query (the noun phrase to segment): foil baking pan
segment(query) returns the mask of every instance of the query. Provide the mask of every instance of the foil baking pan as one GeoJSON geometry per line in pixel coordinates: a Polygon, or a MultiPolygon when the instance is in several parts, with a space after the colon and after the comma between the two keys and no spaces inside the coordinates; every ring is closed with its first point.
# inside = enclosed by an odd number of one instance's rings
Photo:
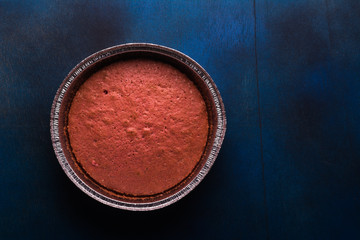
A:
{"type": "Polygon", "coordinates": [[[74,184],[85,193],[94,199],[104,204],[117,208],[134,211],[147,211],[161,208],[167,206],[176,202],[192,191],[205,177],[216,159],[222,144],[225,135],[226,127],[226,118],[224,106],[219,92],[214,82],[207,72],[196,62],[186,55],[176,50],[163,46],[147,43],[129,43],[108,48],[93,54],[82,61],[74,68],[69,73],[60,86],[56,94],[51,108],[50,127],[52,143],[57,158],[65,173],[74,184]],[[127,60],[131,58],[150,58],[155,60],[159,60],[172,65],[187,75],[190,80],[197,86],[205,101],[207,109],[209,122],[209,132],[206,146],[203,154],[199,162],[188,177],[174,187],[160,194],[139,197],[129,196],[110,191],[101,186],[89,176],[86,173],[78,164],[71,150],[67,130],[67,116],[72,100],[82,83],[88,79],[93,73],[106,66],[117,61],[127,60]]]}

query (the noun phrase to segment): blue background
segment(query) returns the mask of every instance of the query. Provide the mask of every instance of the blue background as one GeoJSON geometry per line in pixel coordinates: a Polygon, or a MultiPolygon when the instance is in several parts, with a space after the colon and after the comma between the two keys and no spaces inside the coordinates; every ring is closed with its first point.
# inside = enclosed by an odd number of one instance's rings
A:
{"type": "Polygon", "coordinates": [[[360,147],[360,0],[319,0],[165,1],[0,1],[0,239],[91,239],[95,238],[144,239],[360,239],[360,147]],[[221,92],[227,113],[228,127],[224,143],[219,156],[208,176],[191,194],[174,205],[152,212],[131,212],[110,208],[89,198],[67,179],[54,154],[50,140],[49,121],[51,104],[57,88],[71,69],[84,58],[100,49],[128,42],[150,42],[174,48],[190,56],[203,66],[213,78],[221,92]]]}

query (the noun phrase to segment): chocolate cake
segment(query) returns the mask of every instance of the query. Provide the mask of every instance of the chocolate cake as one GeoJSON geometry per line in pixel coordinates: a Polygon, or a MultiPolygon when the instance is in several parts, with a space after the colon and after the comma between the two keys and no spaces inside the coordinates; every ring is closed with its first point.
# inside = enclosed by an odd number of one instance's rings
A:
{"type": "Polygon", "coordinates": [[[146,196],[159,194],[175,186],[189,176],[201,158],[207,141],[209,125],[207,112],[204,100],[194,83],[183,73],[169,64],[149,59],[133,59],[113,63],[99,70],[83,83],[77,92],[72,102],[68,115],[68,123],[67,130],[72,152],[79,166],[99,185],[114,192],[132,196],[146,196]]]}

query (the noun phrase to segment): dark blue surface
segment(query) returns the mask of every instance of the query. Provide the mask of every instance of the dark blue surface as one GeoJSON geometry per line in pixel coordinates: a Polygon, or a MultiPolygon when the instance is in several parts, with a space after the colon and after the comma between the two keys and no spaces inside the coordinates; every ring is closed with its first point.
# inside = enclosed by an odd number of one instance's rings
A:
{"type": "Polygon", "coordinates": [[[360,72],[360,4],[359,0],[238,1],[126,1],[43,1],[0,1],[0,239],[59,239],[113,237],[124,239],[149,238],[170,239],[360,239],[360,233],[360,72]],[[128,212],[107,207],[91,199],[75,187],[66,177],[56,159],[52,149],[49,130],[49,117],[52,100],[59,85],[70,70],[85,57],[101,49],[126,42],[150,42],[174,48],[192,57],[210,73],[222,94],[228,118],[228,128],[222,150],[213,168],[203,182],[188,196],[172,206],[153,212],[128,212]]]}

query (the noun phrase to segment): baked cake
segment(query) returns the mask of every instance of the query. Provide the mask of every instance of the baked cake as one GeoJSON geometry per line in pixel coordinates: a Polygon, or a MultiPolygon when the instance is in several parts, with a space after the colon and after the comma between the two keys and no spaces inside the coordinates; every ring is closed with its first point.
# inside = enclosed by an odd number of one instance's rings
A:
{"type": "Polygon", "coordinates": [[[78,163],[87,174],[101,186],[118,193],[133,196],[147,196],[161,193],[175,186],[187,177],[192,171],[200,160],[207,142],[208,130],[208,117],[204,99],[195,85],[187,76],[171,65],[158,61],[147,59],[133,59],[114,63],[103,68],[86,80],[76,93],[71,105],[68,115],[68,134],[72,151],[78,163]]]}

